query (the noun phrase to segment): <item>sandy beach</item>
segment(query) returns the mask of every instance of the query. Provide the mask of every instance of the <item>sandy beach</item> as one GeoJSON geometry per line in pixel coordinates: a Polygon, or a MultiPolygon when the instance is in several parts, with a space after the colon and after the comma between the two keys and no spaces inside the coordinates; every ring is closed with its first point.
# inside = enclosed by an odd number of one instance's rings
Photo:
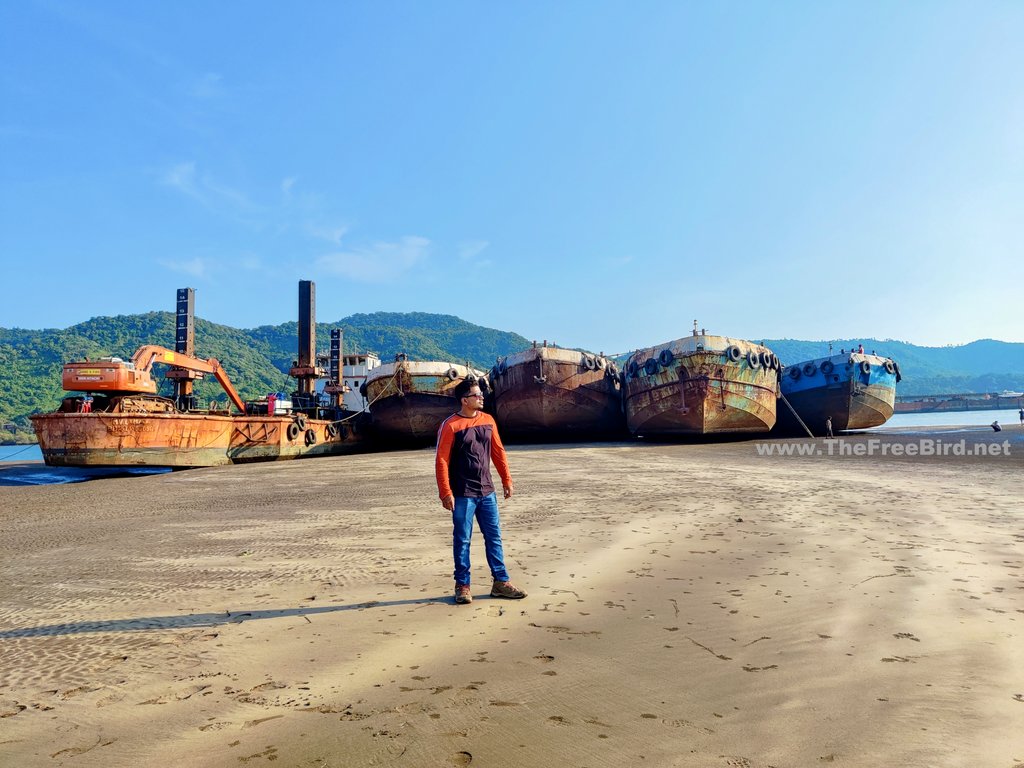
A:
{"type": "MultiPolygon", "coordinates": [[[[821,447],[821,455],[766,456],[756,442],[518,447],[509,449],[517,496],[502,504],[506,554],[513,580],[531,594],[523,601],[492,600],[480,536],[474,537],[474,604],[456,607],[451,596],[450,522],[436,498],[431,450],[240,466],[37,487],[0,487],[0,763],[11,766],[574,766],[776,766],[1024,766],[1024,432],[1015,426],[996,434],[976,427],[942,432],[942,439],[972,448],[1007,441],[1011,455],[920,457],[893,450],[828,455],[825,441],[771,441],[821,447]]],[[[854,444],[918,445],[920,433],[844,437],[854,444]]],[[[10,464],[0,474],[28,471],[10,464]]]]}

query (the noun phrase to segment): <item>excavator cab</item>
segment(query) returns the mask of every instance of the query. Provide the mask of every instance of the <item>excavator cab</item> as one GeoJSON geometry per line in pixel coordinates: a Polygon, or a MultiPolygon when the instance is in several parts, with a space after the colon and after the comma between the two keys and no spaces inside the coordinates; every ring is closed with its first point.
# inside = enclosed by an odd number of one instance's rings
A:
{"type": "Polygon", "coordinates": [[[134,363],[117,357],[106,357],[96,361],[76,362],[66,363],[63,368],[62,386],[65,391],[99,392],[117,392],[157,394],[157,384],[152,378],[149,372],[137,370],[134,363]]]}

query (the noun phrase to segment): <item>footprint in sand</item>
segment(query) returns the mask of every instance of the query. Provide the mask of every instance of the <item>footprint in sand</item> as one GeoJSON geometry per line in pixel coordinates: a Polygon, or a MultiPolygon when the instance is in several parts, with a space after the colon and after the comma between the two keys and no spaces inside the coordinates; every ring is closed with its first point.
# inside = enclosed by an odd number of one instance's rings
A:
{"type": "Polygon", "coordinates": [[[114,692],[98,700],[95,705],[98,708],[108,706],[119,702],[125,699],[127,694],[123,692],[114,692]]]}
{"type": "Polygon", "coordinates": [[[174,700],[181,701],[187,700],[196,694],[206,691],[212,687],[209,685],[197,685],[190,686],[179,692],[166,694],[137,703],[140,705],[155,705],[166,704],[174,700]]]}
{"type": "Polygon", "coordinates": [[[108,746],[116,742],[116,739],[111,739],[103,740],[101,736],[94,744],[83,746],[79,746],[66,748],[51,754],[50,757],[54,759],[60,756],[64,755],[72,757],[84,754],[98,747],[103,747],[108,746]]]}
{"type": "Polygon", "coordinates": [[[100,690],[101,686],[96,686],[92,687],[88,686],[80,686],[60,693],[60,699],[67,700],[83,693],[89,693],[100,690]]]}
{"type": "Polygon", "coordinates": [[[455,766],[466,766],[471,764],[473,759],[471,753],[462,751],[455,754],[451,760],[451,764],[455,766]]]}
{"type": "Polygon", "coordinates": [[[270,681],[256,686],[251,689],[251,692],[270,690],[276,690],[286,688],[287,684],[275,681],[270,681]]]}
{"type": "Polygon", "coordinates": [[[266,717],[248,721],[247,721],[242,725],[242,729],[254,727],[268,721],[279,719],[284,717],[284,715],[274,715],[266,717]]]}
{"type": "Polygon", "coordinates": [[[678,727],[689,728],[706,735],[714,733],[714,730],[704,727],[685,719],[677,719],[671,720],[666,719],[662,720],[663,724],[674,727],[678,727]]]}
{"type": "Polygon", "coordinates": [[[16,701],[8,700],[0,700],[0,718],[6,718],[15,716],[26,709],[27,707],[16,701]]]}
{"type": "Polygon", "coordinates": [[[219,721],[217,722],[209,723],[199,727],[199,730],[204,732],[214,730],[219,730],[230,726],[232,724],[229,722],[219,721]]]}

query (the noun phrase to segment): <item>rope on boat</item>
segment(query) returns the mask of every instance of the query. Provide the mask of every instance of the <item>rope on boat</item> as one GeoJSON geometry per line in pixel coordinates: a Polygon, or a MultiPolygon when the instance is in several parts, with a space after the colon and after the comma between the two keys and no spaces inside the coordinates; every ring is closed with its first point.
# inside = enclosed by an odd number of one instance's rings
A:
{"type": "Polygon", "coordinates": [[[796,411],[788,401],[784,395],[780,392],[779,397],[786,405],[799,423],[807,433],[809,437],[814,438],[813,434],[797,413],[796,411]]]}
{"type": "Polygon", "coordinates": [[[347,417],[337,420],[328,422],[332,424],[341,424],[355,418],[361,414],[366,413],[371,405],[383,397],[388,390],[390,384],[397,379],[402,368],[400,363],[396,368],[394,373],[391,378],[381,390],[379,395],[366,403],[366,405],[360,410],[347,417]]]}

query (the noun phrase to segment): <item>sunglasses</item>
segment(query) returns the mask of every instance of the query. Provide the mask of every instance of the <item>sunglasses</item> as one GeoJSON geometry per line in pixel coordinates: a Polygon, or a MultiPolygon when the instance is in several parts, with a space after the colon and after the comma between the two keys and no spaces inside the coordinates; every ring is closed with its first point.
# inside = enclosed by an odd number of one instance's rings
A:
{"type": "Polygon", "coordinates": [[[462,396],[465,398],[470,397],[477,398],[482,398],[485,396],[481,393],[469,393],[469,394],[462,396]]]}

